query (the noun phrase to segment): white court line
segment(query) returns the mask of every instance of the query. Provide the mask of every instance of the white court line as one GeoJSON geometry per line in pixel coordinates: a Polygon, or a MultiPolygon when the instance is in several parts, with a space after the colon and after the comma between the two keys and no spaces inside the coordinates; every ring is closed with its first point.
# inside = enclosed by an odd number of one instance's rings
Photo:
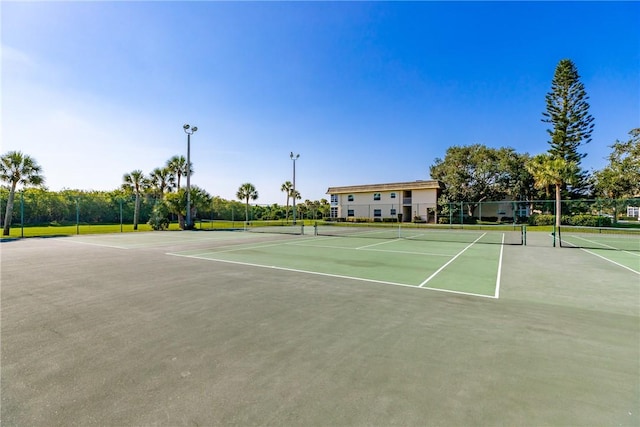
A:
{"type": "Polygon", "coordinates": [[[595,253],[583,248],[578,248],[590,254],[598,257],[616,265],[623,268],[628,270],[638,275],[640,275],[640,271],[637,271],[633,269],[622,264],[616,262],[605,257],[595,253]]]}
{"type": "Polygon", "coordinates": [[[64,238],[66,239],[55,239],[58,241],[67,243],[71,243],[89,245],[93,246],[104,247],[120,249],[128,250],[130,248],[122,246],[110,245],[105,244],[88,242],[76,240],[72,238],[70,239],[64,238]]]}
{"type": "Polygon", "coordinates": [[[632,268],[628,267],[625,265],[616,262],[594,252],[592,252],[584,248],[581,248],[574,244],[563,239],[561,240],[569,244],[575,248],[577,248],[587,253],[595,256],[618,266],[628,270],[633,273],[640,275],[640,271],[637,271],[632,268]]]}
{"type": "Polygon", "coordinates": [[[434,256],[449,257],[453,255],[449,254],[437,253],[422,252],[400,251],[395,250],[375,249],[364,249],[362,250],[369,251],[381,252],[390,253],[396,253],[407,254],[420,255],[425,256],[423,255],[434,256]]]}
{"type": "Polygon", "coordinates": [[[394,239],[392,240],[384,241],[376,243],[363,246],[355,248],[356,250],[365,249],[371,247],[377,246],[379,245],[391,243],[400,240],[398,239],[394,239]]]}
{"type": "Polygon", "coordinates": [[[220,248],[230,248],[232,249],[219,250],[215,250],[218,248],[203,249],[202,252],[197,252],[193,254],[184,255],[184,253],[192,252],[188,250],[177,253],[166,253],[170,255],[190,257],[197,257],[201,255],[214,253],[224,253],[245,250],[259,249],[269,247],[279,246],[283,246],[291,243],[292,242],[283,242],[274,243],[266,244],[268,243],[249,246],[246,246],[251,244],[249,243],[245,244],[220,246],[220,248]]]}
{"type": "Polygon", "coordinates": [[[631,268],[600,255],[590,251],[584,248],[580,248],[570,242],[563,240],[564,241],[569,244],[585,252],[600,258],[606,261],[623,268],[628,270],[636,274],[640,275],[640,271],[637,271],[631,268]]]}
{"type": "Polygon", "coordinates": [[[315,275],[336,278],[387,285],[398,286],[417,289],[435,291],[447,293],[495,299],[494,296],[457,291],[419,286],[393,282],[349,276],[326,273],[274,266],[243,262],[211,258],[202,256],[186,255],[175,253],[166,253],[166,255],[179,257],[199,259],[209,261],[233,264],[247,266],[285,271],[315,275]]]}
{"type": "MultiPolygon", "coordinates": [[[[144,243],[135,243],[120,245],[101,243],[95,243],[86,240],[100,240],[105,241],[123,239],[128,239],[135,236],[135,233],[119,233],[91,234],[70,236],[61,241],[69,242],[73,243],[129,250],[129,249],[148,248],[177,245],[175,244],[195,243],[211,241],[222,241],[231,240],[231,238],[210,237],[206,238],[181,235],[181,238],[177,235],[173,236],[163,235],[152,236],[156,240],[144,243]]],[[[147,236],[155,232],[141,232],[147,236]]],[[[171,231],[170,233],[180,233],[171,231]]],[[[234,236],[236,239],[238,236],[234,236]]]]}
{"type": "Polygon", "coordinates": [[[496,281],[496,283],[495,298],[499,298],[500,289],[501,275],[502,261],[503,257],[504,243],[505,234],[503,234],[502,237],[502,242],[501,246],[499,259],[498,270],[496,281]]]}
{"type": "Polygon", "coordinates": [[[436,276],[445,268],[450,264],[463,253],[472,246],[479,240],[486,235],[486,232],[483,234],[462,250],[430,276],[422,282],[418,287],[422,287],[436,276]]]}
{"type": "MultiPolygon", "coordinates": [[[[610,249],[618,250],[625,253],[635,256],[640,256],[640,253],[633,253],[629,251],[625,250],[618,249],[617,247],[611,246],[601,242],[594,241],[578,236],[572,236],[574,237],[593,244],[603,246],[610,249]]],[[[639,243],[640,245],[640,240],[639,243]]],[[[576,246],[578,245],[573,245],[576,246]]]]}
{"type": "Polygon", "coordinates": [[[423,256],[427,255],[430,256],[437,256],[448,257],[453,256],[452,254],[434,253],[425,252],[405,251],[396,250],[376,249],[365,249],[345,247],[337,246],[326,245],[304,244],[291,242],[287,245],[308,247],[315,248],[313,247],[322,248],[336,249],[351,250],[359,250],[380,252],[389,253],[394,253],[414,255],[423,256]]]}
{"type": "Polygon", "coordinates": [[[165,246],[187,244],[191,244],[203,242],[216,241],[224,242],[224,241],[237,239],[238,236],[234,236],[233,238],[222,238],[218,237],[204,238],[191,238],[171,240],[156,241],[147,243],[136,243],[131,245],[130,249],[160,247],[165,246]]]}

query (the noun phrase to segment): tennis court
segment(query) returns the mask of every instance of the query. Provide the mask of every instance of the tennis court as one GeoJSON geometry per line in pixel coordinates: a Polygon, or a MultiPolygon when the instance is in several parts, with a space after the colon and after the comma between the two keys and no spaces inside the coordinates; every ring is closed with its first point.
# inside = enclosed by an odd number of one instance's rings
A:
{"type": "Polygon", "coordinates": [[[418,230],[403,231],[398,227],[369,227],[365,228],[343,227],[326,227],[326,229],[314,230],[313,236],[303,235],[291,241],[223,246],[204,250],[200,249],[171,253],[171,255],[251,266],[293,271],[381,284],[463,293],[469,295],[498,298],[503,248],[499,243],[503,241],[506,233],[482,230],[442,230],[422,232],[418,230]]]}
{"type": "Polygon", "coordinates": [[[301,235],[230,231],[159,232],[25,239],[1,243],[2,425],[432,425],[638,425],[640,392],[640,263],[620,261],[635,251],[551,248],[549,233],[528,233],[526,246],[518,243],[518,230],[423,231],[405,230],[374,236],[379,229],[343,228],[332,231],[306,227],[301,235]]]}

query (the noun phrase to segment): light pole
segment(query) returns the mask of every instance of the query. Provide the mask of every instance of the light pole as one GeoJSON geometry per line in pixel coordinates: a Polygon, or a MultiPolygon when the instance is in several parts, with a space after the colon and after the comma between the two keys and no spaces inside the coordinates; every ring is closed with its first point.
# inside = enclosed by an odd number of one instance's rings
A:
{"type": "Polygon", "coordinates": [[[187,135],[187,185],[186,189],[187,195],[186,216],[186,220],[185,229],[192,229],[191,220],[190,180],[191,169],[190,154],[190,136],[199,129],[195,126],[191,127],[188,123],[183,126],[184,131],[187,135]]]}
{"type": "Polygon", "coordinates": [[[296,196],[297,196],[295,184],[296,181],[295,176],[295,162],[300,156],[299,154],[295,154],[291,151],[290,156],[290,157],[293,162],[293,188],[292,192],[293,198],[293,223],[295,226],[296,222],[296,196]]]}

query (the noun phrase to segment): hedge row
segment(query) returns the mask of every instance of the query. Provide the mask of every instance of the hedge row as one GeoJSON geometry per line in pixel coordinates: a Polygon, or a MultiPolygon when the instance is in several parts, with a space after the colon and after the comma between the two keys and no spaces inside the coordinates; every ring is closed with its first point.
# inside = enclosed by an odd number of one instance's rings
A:
{"type": "MultiPolygon", "coordinates": [[[[579,215],[567,216],[561,216],[561,224],[565,225],[599,227],[607,227],[612,225],[612,220],[608,217],[585,214],[577,214],[579,215]]],[[[529,217],[528,224],[533,226],[554,225],[555,221],[555,216],[546,214],[534,214],[529,217]]]]}

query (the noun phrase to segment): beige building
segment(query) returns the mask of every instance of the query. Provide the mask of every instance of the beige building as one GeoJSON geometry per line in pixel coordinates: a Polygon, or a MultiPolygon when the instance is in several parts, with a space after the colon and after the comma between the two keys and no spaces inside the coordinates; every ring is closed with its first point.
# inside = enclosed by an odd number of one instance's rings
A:
{"type": "Polygon", "coordinates": [[[366,220],[373,221],[391,221],[400,220],[404,222],[418,221],[437,222],[437,199],[444,186],[443,182],[431,180],[417,180],[419,181],[380,184],[376,184],[336,187],[329,187],[326,193],[330,195],[330,218],[352,221],[366,220]]]}

